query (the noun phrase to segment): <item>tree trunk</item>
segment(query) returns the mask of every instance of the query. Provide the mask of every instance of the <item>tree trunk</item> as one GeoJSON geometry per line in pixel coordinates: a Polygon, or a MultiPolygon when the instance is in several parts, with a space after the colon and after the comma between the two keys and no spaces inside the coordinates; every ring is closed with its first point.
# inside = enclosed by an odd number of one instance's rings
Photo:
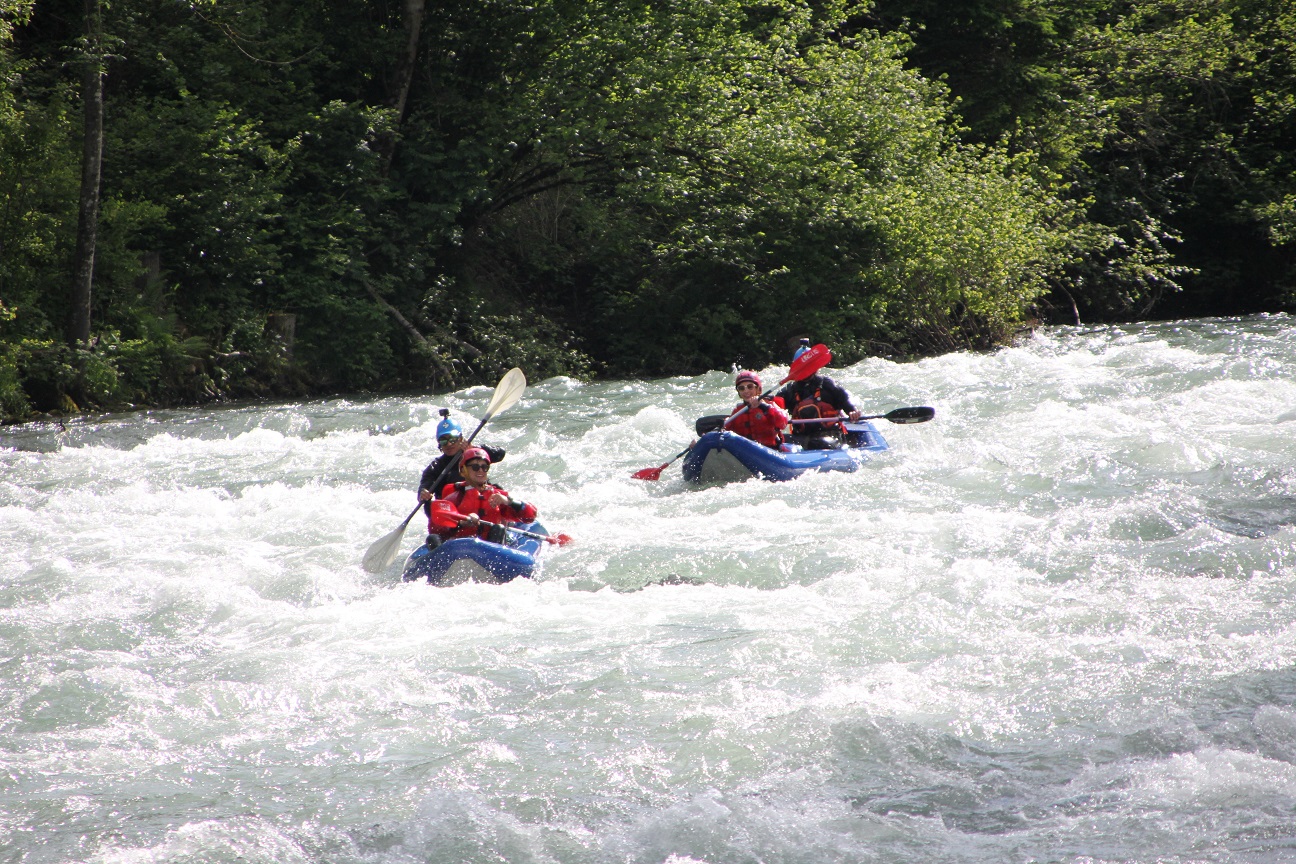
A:
{"type": "Polygon", "coordinates": [[[104,132],[104,78],[100,0],[85,0],[86,48],[82,78],[82,92],[84,111],[84,128],[78,226],[75,256],[75,275],[72,293],[72,308],[68,337],[72,343],[87,343],[90,337],[91,321],[91,303],[100,200],[100,187],[104,132]]]}
{"type": "Polygon", "coordinates": [[[396,139],[404,118],[418,54],[426,0],[404,0],[402,18],[405,36],[404,50],[397,65],[393,96],[389,101],[395,116],[393,128],[386,133],[380,143],[382,158],[382,174],[385,178],[389,174],[396,146],[396,139]]]}

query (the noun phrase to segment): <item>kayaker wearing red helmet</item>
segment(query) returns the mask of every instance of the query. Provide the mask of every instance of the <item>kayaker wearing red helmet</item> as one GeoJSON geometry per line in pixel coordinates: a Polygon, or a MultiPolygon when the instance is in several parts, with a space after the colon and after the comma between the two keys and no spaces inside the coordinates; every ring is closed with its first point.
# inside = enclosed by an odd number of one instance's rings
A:
{"type": "Polygon", "coordinates": [[[725,429],[771,448],[777,448],[782,440],[782,430],[791,418],[783,407],[761,397],[762,385],[761,379],[755,372],[744,370],[738,373],[735,379],[735,387],[741,400],[724,424],[725,429]]]}
{"type": "Polygon", "coordinates": [[[429,520],[429,545],[438,545],[442,541],[458,537],[478,537],[495,542],[503,542],[506,535],[503,524],[536,521],[537,509],[531,504],[513,499],[506,490],[489,482],[488,474],[492,459],[485,449],[474,446],[463,451],[459,470],[463,480],[444,486],[438,497],[450,502],[458,512],[469,517],[456,526],[441,528],[429,520]],[[498,523],[494,527],[483,526],[482,522],[498,523]],[[434,544],[433,537],[439,538],[434,544]]]}

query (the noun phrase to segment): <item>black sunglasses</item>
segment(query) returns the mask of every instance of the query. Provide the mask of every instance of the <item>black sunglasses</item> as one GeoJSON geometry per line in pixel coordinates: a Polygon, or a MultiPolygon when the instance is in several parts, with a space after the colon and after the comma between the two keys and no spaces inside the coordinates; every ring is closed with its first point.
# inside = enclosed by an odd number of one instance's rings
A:
{"type": "Polygon", "coordinates": [[[489,463],[480,461],[465,463],[466,467],[470,470],[487,470],[489,467],[489,463]]]}

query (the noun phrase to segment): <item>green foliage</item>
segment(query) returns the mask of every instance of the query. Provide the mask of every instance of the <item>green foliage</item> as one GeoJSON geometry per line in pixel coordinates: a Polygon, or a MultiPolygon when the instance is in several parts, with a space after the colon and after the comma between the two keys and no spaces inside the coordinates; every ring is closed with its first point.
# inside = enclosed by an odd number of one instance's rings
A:
{"type": "Polygon", "coordinates": [[[46,105],[17,104],[14,111],[0,120],[0,251],[0,301],[9,309],[9,320],[0,322],[0,337],[48,335],[60,327],[67,313],[65,284],[75,237],[77,192],[79,172],[77,150],[72,140],[69,106],[57,96],[46,105]]]}
{"type": "Polygon", "coordinates": [[[7,347],[3,365],[13,370],[0,376],[5,379],[18,378],[22,392],[10,395],[5,400],[6,413],[25,410],[28,406],[40,411],[77,411],[83,408],[107,403],[112,399],[118,384],[117,369],[100,351],[44,340],[25,339],[7,347]]]}
{"type": "Polygon", "coordinates": [[[395,257],[408,248],[407,266],[416,270],[420,254],[412,237],[400,244],[386,229],[399,236],[404,227],[393,224],[388,207],[391,194],[381,178],[378,153],[366,144],[391,130],[388,112],[333,101],[303,119],[303,127],[284,147],[287,165],[282,188],[285,202],[278,228],[281,273],[267,283],[267,300],[272,309],[297,314],[297,356],[323,388],[345,390],[376,387],[399,376],[399,364],[388,317],[364,286],[385,281],[366,260],[371,250],[382,250],[395,257]]]}
{"type": "Polygon", "coordinates": [[[1296,149],[1296,12],[1262,0],[972,0],[958,5],[926,0],[667,0],[440,0],[426,5],[420,30],[407,33],[403,5],[360,0],[116,0],[104,7],[104,41],[113,46],[91,346],[73,350],[55,342],[68,313],[80,159],[79,12],[0,0],[0,400],[8,418],[28,410],[411,386],[460,387],[522,365],[530,376],[673,373],[786,359],[786,340],[805,333],[831,343],[839,357],[906,356],[1003,344],[1040,306],[1083,316],[1125,317],[1226,296],[1277,306],[1296,292],[1296,187],[1290,156],[1296,149]],[[291,346],[267,320],[296,322],[291,346]]]}
{"type": "Polygon", "coordinates": [[[770,360],[786,332],[811,326],[836,332],[849,344],[905,351],[923,340],[896,341],[893,333],[914,326],[950,344],[986,344],[1012,329],[1042,285],[1042,274],[1059,269],[1061,248],[1048,197],[1002,156],[961,149],[949,133],[943,91],[902,68],[903,41],[868,38],[842,40],[835,32],[850,10],[790,3],[761,6],[701,2],[654,7],[585,4],[557,29],[566,39],[537,39],[552,48],[510,77],[512,164],[507,167],[507,188],[540,178],[578,190],[559,210],[553,190],[531,197],[547,201],[546,212],[511,218],[507,210],[477,215],[461,242],[474,259],[503,263],[484,279],[480,267],[459,270],[459,285],[496,297],[504,275],[575,328],[587,349],[616,372],[682,372],[728,364],[738,357],[753,364],[770,360]],[[955,267],[912,253],[914,231],[932,235],[926,250],[939,248],[929,223],[933,211],[977,225],[1013,254],[999,263],[969,252],[955,267]],[[934,310],[925,321],[884,321],[889,296],[922,289],[912,305],[934,310]],[[941,190],[966,188],[983,192],[962,205],[941,190]]]}
{"type": "Polygon", "coordinates": [[[119,110],[119,133],[113,139],[107,164],[118,196],[133,205],[136,224],[131,236],[137,250],[168,249],[165,267],[172,285],[171,303],[190,329],[216,342],[243,310],[265,305],[267,284],[278,270],[279,250],[272,230],[279,210],[282,157],[260,132],[258,123],[241,117],[235,109],[182,95],[175,98],[160,98],[119,110]],[[150,135],[125,137],[120,132],[147,127],[150,135]]]}
{"type": "Polygon", "coordinates": [[[0,423],[23,419],[28,416],[31,410],[31,404],[22,385],[22,371],[19,365],[20,352],[16,346],[9,344],[0,344],[0,423]]]}
{"type": "Polygon", "coordinates": [[[244,322],[217,351],[200,337],[180,338],[173,332],[171,322],[157,319],[144,337],[124,339],[118,331],[102,330],[89,346],[71,346],[49,339],[17,339],[0,344],[0,418],[4,423],[25,419],[34,412],[63,413],[94,409],[121,408],[142,404],[162,406],[193,403],[223,398],[271,395],[279,391],[263,381],[269,374],[290,375],[283,350],[258,322],[244,322]],[[260,369],[260,376],[248,374],[260,369]]]}
{"type": "Polygon", "coordinates": [[[1134,4],[1076,0],[977,0],[952,8],[926,0],[876,0],[875,11],[887,27],[904,27],[917,41],[911,56],[926,74],[945,76],[977,141],[1006,140],[1014,149],[1040,155],[1041,181],[1050,183],[1081,217],[1071,222],[1072,265],[1055,287],[1068,311],[1101,318],[1186,314],[1226,314],[1282,308],[1296,279],[1296,260],[1287,231],[1296,179],[1289,160],[1293,145],[1293,12],[1290,5],[1251,0],[1156,0],[1134,4]]]}

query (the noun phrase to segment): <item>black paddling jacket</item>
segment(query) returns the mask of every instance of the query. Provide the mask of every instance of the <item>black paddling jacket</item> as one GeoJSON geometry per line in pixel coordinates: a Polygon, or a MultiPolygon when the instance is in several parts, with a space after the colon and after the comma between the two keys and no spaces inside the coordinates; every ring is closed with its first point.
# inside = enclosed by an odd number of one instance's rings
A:
{"type": "Polygon", "coordinates": [[[777,397],[783,398],[786,409],[795,416],[795,407],[799,403],[809,399],[827,404],[837,411],[847,413],[856,410],[850,395],[847,391],[827,376],[815,375],[800,381],[791,382],[778,392],[777,397]]]}

